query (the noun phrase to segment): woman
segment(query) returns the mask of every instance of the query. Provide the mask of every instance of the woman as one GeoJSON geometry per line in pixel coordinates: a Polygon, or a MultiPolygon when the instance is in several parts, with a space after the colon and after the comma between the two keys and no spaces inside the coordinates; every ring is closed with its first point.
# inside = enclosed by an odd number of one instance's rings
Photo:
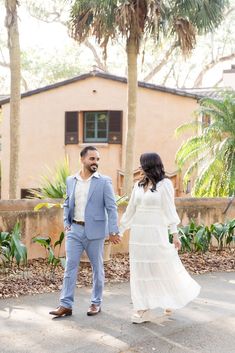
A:
{"type": "Polygon", "coordinates": [[[170,314],[171,310],[180,308],[184,306],[198,295],[200,291],[200,287],[190,276],[182,264],[177,251],[182,246],[177,233],[177,225],[180,221],[175,208],[174,199],[174,191],[172,183],[165,175],[164,168],[160,156],[155,153],[143,153],[140,158],[140,162],[143,173],[143,178],[135,184],[128,206],[120,222],[120,234],[129,228],[131,229],[130,236],[129,250],[130,258],[130,274],[131,296],[135,312],[132,318],[132,323],[140,323],[149,321],[149,309],[153,309],[159,307],[165,309],[165,314],[170,314]],[[168,228],[173,237],[173,244],[169,243],[168,228]]]}

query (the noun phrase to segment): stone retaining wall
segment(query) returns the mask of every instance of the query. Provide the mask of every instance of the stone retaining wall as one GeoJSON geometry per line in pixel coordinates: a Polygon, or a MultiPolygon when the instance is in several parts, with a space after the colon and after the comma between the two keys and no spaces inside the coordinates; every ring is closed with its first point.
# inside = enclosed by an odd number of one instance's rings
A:
{"type": "MultiPolygon", "coordinates": [[[[41,257],[45,257],[45,251],[40,245],[32,243],[32,238],[39,235],[44,236],[51,236],[53,244],[63,230],[63,210],[59,208],[43,209],[37,212],[33,210],[40,200],[33,200],[0,200],[0,231],[8,231],[12,229],[17,221],[17,220],[21,223],[22,236],[22,240],[25,244],[27,246],[29,259],[41,257]]],[[[224,222],[227,220],[235,218],[235,200],[231,203],[231,199],[223,198],[206,198],[202,199],[198,198],[176,198],[176,204],[177,210],[183,225],[187,224],[192,218],[199,223],[201,223],[209,225],[216,222],[224,222]]],[[[128,252],[128,232],[126,232],[120,245],[112,246],[112,253],[122,252],[123,253],[128,252]]],[[[125,208],[120,207],[119,212],[119,217],[124,212],[125,208]]],[[[53,200],[54,203],[61,200],[53,200]]],[[[44,200],[45,202],[50,200],[44,200]]],[[[62,249],[63,254],[64,249],[62,249]]]]}

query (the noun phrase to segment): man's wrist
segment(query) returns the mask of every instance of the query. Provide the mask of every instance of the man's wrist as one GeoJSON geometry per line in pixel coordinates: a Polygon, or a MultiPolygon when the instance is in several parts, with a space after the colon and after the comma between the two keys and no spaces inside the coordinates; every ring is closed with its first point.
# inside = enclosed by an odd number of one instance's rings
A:
{"type": "Polygon", "coordinates": [[[120,236],[120,233],[118,232],[110,232],[109,235],[112,236],[120,236]]]}

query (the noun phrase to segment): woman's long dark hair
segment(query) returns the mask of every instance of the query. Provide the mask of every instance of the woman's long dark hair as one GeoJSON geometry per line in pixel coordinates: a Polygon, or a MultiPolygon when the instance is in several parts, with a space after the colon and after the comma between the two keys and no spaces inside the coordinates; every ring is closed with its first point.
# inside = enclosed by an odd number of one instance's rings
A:
{"type": "Polygon", "coordinates": [[[151,192],[156,191],[156,184],[163,179],[166,178],[164,168],[162,161],[160,157],[157,153],[145,153],[140,156],[140,164],[142,169],[144,173],[144,177],[139,181],[138,185],[145,188],[150,182],[152,185],[151,192]]]}

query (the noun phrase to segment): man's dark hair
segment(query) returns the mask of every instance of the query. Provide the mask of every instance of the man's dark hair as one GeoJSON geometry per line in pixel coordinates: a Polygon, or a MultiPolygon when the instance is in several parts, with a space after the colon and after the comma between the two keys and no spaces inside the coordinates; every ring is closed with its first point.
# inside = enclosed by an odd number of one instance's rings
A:
{"type": "Polygon", "coordinates": [[[89,150],[94,151],[98,151],[96,147],[94,146],[87,146],[83,148],[80,153],[80,156],[83,157],[86,155],[89,150]]]}

